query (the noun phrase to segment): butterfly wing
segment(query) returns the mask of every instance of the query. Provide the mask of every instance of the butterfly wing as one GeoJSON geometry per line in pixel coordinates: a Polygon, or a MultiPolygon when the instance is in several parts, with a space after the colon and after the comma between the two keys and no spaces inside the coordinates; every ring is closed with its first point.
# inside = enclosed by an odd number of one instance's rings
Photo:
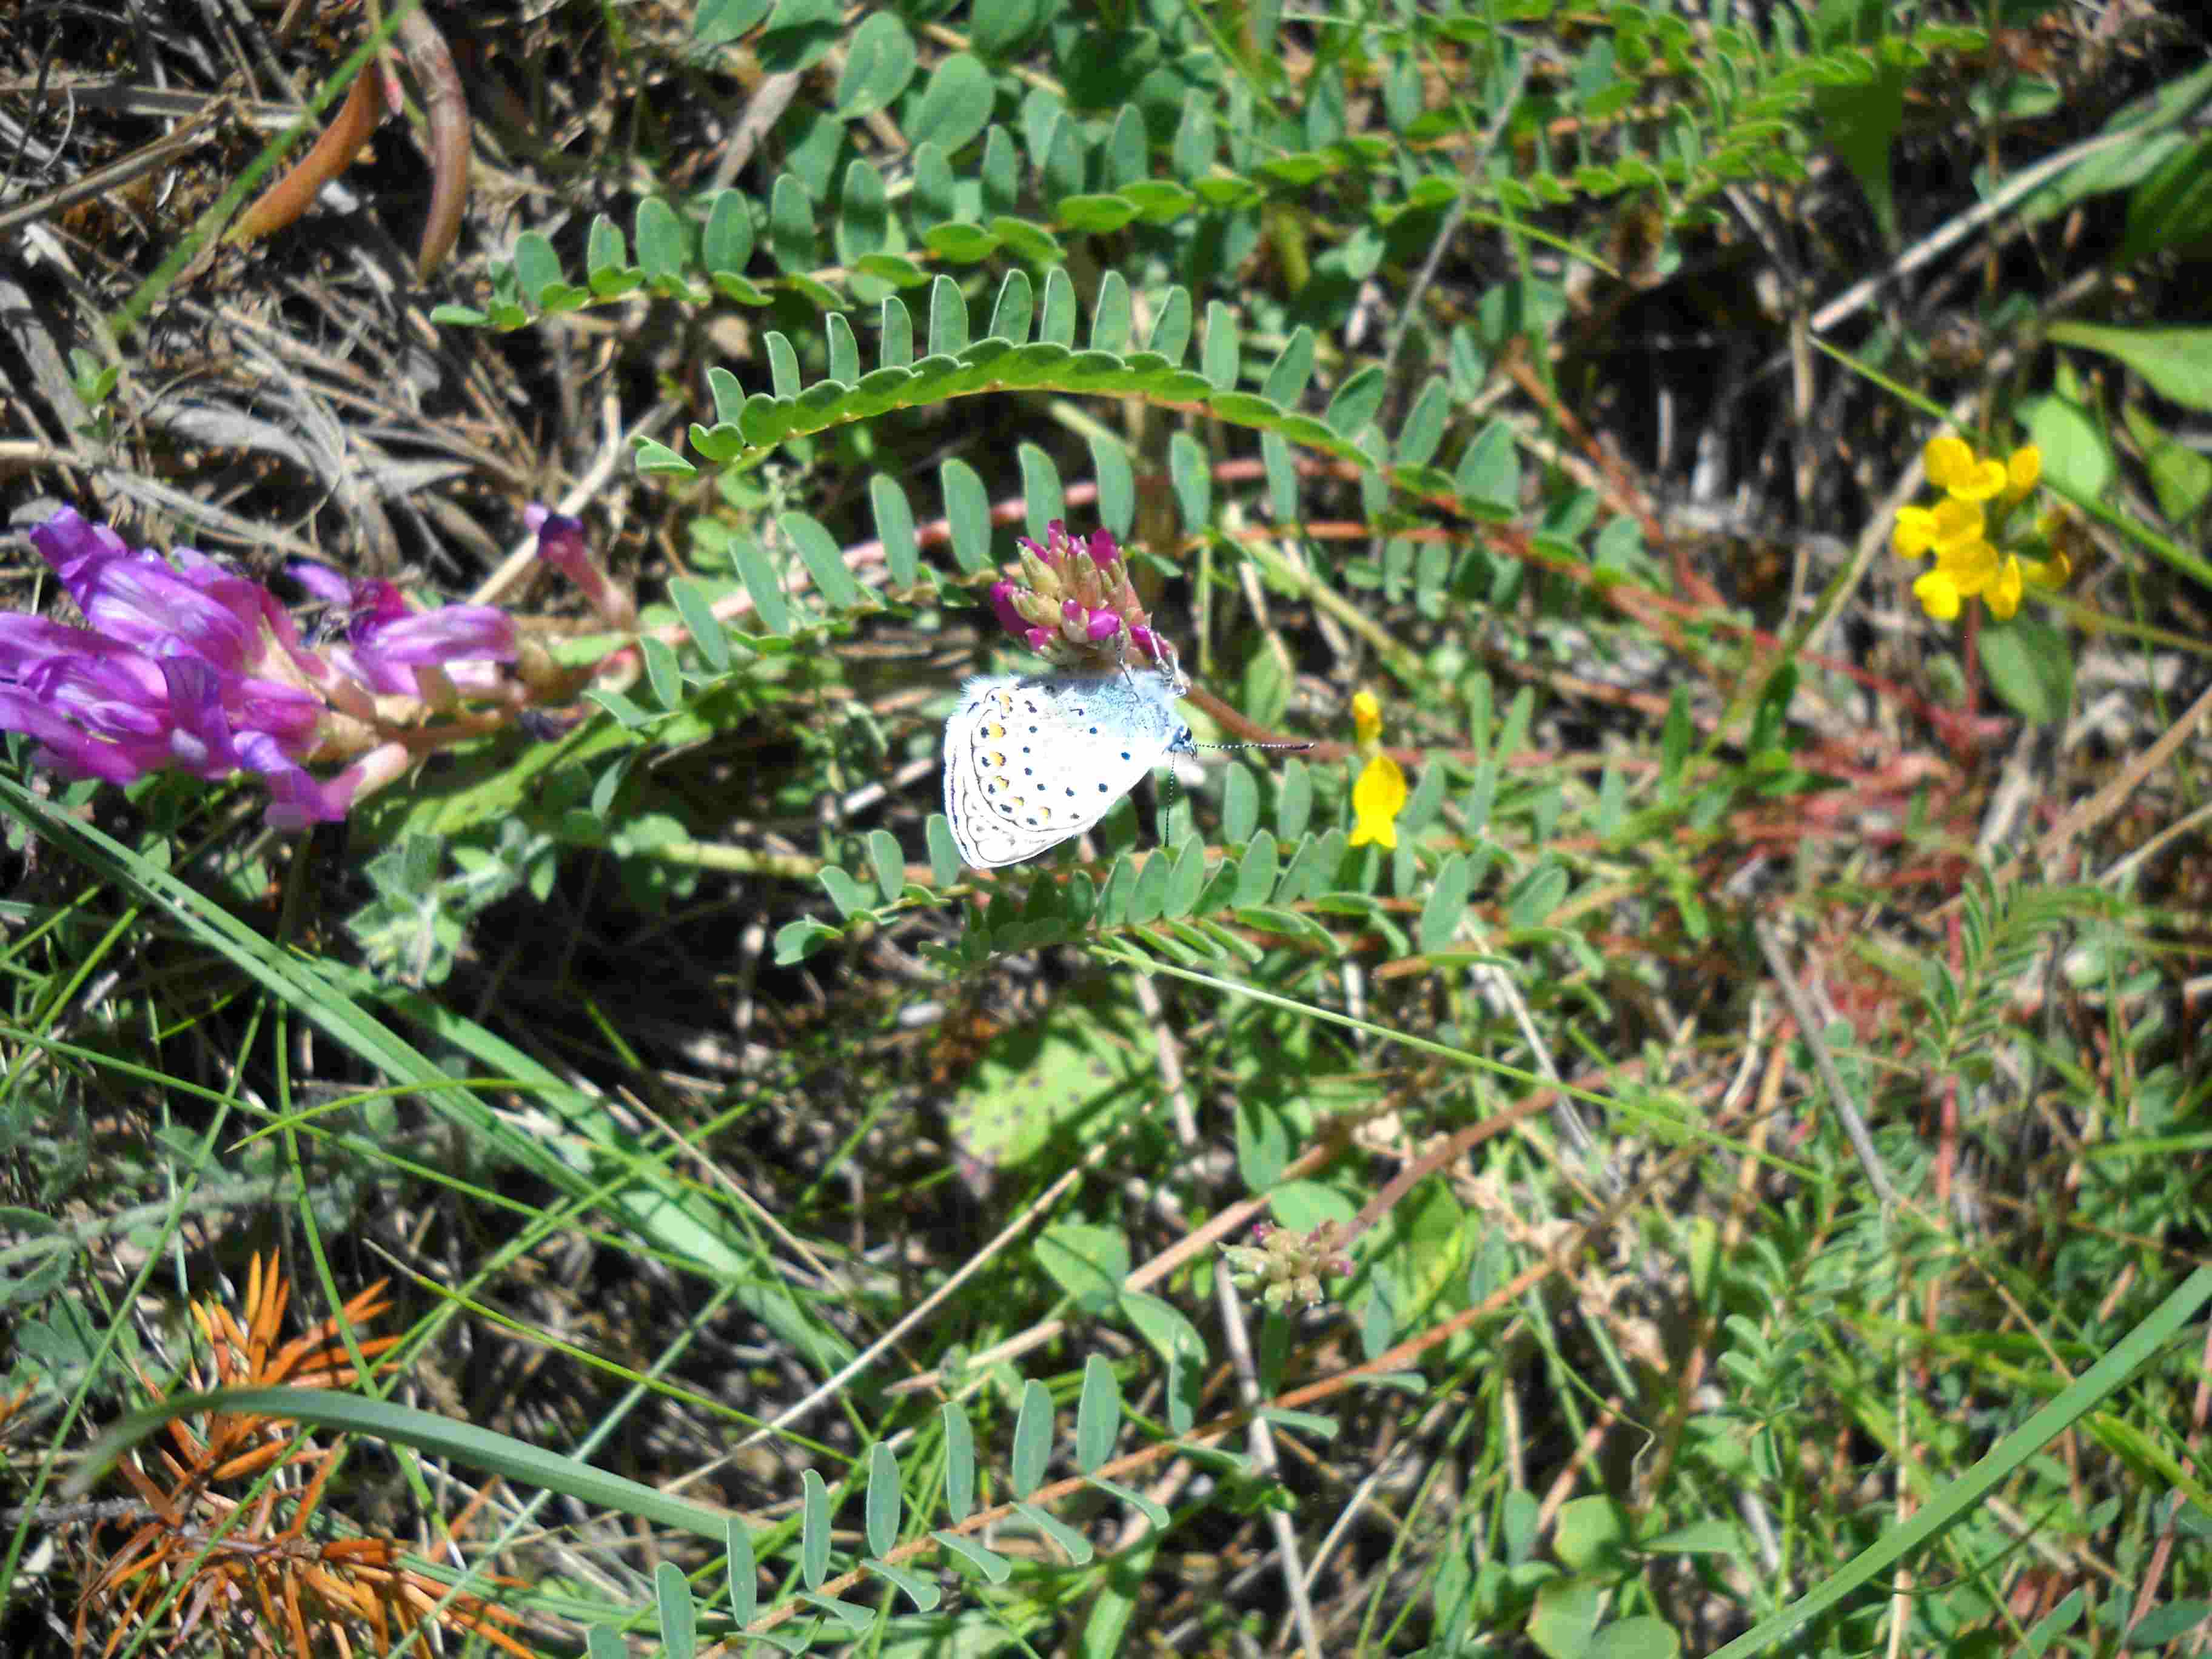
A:
{"type": "Polygon", "coordinates": [[[1095,824],[1168,751],[1176,726],[1163,706],[1146,697],[1136,709],[1120,675],[991,678],[975,679],[946,725],[945,744],[945,809],[960,854],[972,868],[997,868],[1030,859],[1095,824]]]}

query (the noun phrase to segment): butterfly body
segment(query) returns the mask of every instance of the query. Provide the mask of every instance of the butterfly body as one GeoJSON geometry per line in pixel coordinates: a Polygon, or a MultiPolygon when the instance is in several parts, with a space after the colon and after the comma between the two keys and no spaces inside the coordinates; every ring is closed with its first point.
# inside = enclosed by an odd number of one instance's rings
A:
{"type": "Polygon", "coordinates": [[[971,868],[996,868],[1028,860],[1091,827],[1167,755],[1194,751],[1191,731],[1173,708],[1189,687],[1173,667],[1144,666],[1104,672],[985,676],[970,679],[944,732],[945,807],[960,855],[971,868]]]}

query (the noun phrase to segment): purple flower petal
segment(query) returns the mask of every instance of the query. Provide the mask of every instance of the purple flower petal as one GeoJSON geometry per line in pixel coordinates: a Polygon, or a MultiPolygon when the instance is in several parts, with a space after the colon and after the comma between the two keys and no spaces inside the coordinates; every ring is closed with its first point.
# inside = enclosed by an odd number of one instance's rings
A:
{"type": "Polygon", "coordinates": [[[299,560],[287,566],[287,574],[314,599],[328,604],[350,605],[352,592],[352,583],[338,572],[313,561],[299,560]]]}
{"type": "Polygon", "coordinates": [[[584,523],[576,517],[556,513],[535,502],[525,510],[525,523],[538,538],[538,556],[581,586],[586,583],[578,571],[588,567],[590,556],[584,523]]]}
{"type": "Polygon", "coordinates": [[[1098,611],[1090,613],[1087,632],[1089,640],[1094,644],[1114,637],[1120,631],[1121,625],[1121,618],[1111,611],[1098,611]]]}
{"type": "Polygon", "coordinates": [[[302,758],[313,750],[325,710],[320,700],[304,690],[281,683],[241,676],[225,687],[224,707],[232,725],[242,736],[249,731],[268,735],[295,758],[302,758]]]}
{"type": "Polygon", "coordinates": [[[0,685],[0,730],[16,731],[38,740],[43,746],[39,759],[75,776],[99,776],[115,782],[129,782],[143,774],[141,769],[112,745],[98,744],[62,717],[52,712],[38,697],[13,686],[0,685]],[[77,752],[96,747],[108,751],[101,764],[76,764],[77,752]]]}
{"type": "Polygon", "coordinates": [[[1018,636],[1025,632],[1027,624],[1013,605],[1012,597],[1017,590],[1012,582],[1001,580],[993,584],[989,591],[989,600],[994,613],[1001,626],[1009,633],[1018,636]]]}
{"type": "Polygon", "coordinates": [[[100,736],[125,738],[161,739],[168,725],[169,684],[155,659],[133,651],[102,659],[86,655],[50,657],[35,665],[21,680],[21,688],[52,713],[100,736]]]}
{"type": "Polygon", "coordinates": [[[426,611],[410,611],[395,619],[356,628],[356,644],[389,661],[413,665],[437,665],[464,659],[514,660],[519,651],[515,621],[509,613],[491,605],[453,605],[426,611]]]}
{"type": "Polygon", "coordinates": [[[272,797],[264,816],[271,828],[295,832],[319,822],[341,822],[346,817],[359,781],[358,774],[350,769],[327,781],[319,780],[297,764],[264,734],[252,734],[241,738],[239,746],[245,765],[263,775],[272,797]]]}
{"type": "Polygon", "coordinates": [[[131,648],[88,631],[46,618],[15,613],[0,614],[0,678],[21,678],[46,659],[58,657],[106,657],[131,653],[131,648]]]}
{"type": "Polygon", "coordinates": [[[1088,551],[1094,564],[1103,568],[1115,562],[1121,556],[1121,550],[1115,535],[1103,526],[1093,531],[1088,538],[1088,551]]]}
{"type": "Polygon", "coordinates": [[[204,661],[187,655],[160,659],[160,668],[167,683],[168,744],[172,765],[204,778],[221,778],[239,769],[240,761],[222,705],[222,684],[214,669],[204,661]]]}

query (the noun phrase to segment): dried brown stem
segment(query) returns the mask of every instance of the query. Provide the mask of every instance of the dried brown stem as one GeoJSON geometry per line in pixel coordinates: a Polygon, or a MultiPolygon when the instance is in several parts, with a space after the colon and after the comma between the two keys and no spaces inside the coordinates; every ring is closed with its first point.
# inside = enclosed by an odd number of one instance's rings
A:
{"type": "Polygon", "coordinates": [[[225,240],[240,241],[270,234],[297,221],[325,185],[344,171],[369,138],[380,117],[374,63],[360,71],[336,118],[300,162],[270,187],[234,223],[225,240]]]}
{"type": "Polygon", "coordinates": [[[428,132],[433,178],[432,202],[418,251],[416,271],[418,281],[425,278],[447,257],[458,238],[468,197],[472,126],[460,77],[444,38],[418,5],[403,14],[397,24],[397,40],[422,88],[428,132]]]}

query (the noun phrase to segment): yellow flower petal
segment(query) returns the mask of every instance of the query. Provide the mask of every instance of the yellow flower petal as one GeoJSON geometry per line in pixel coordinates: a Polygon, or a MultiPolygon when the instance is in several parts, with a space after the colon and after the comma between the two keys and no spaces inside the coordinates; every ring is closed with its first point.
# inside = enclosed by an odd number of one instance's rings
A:
{"type": "Polygon", "coordinates": [[[1945,486],[1948,494],[1957,501],[1974,503],[1994,499],[2005,490],[2008,480],[2005,465],[1991,459],[1977,460],[1969,468],[1953,477],[1945,486]]]}
{"type": "Polygon", "coordinates": [[[1936,521],[1935,514],[1929,509],[1918,507],[1905,507],[1899,509],[1893,528],[1892,543],[1893,550],[1902,556],[1915,557],[1924,556],[1933,548],[1936,538],[1936,521]]]}
{"type": "Polygon", "coordinates": [[[1965,441],[1953,434],[1946,434],[1929,440],[1923,449],[1923,465],[1930,483],[1948,490],[1953,479],[1970,472],[1975,463],[1974,453],[1965,441]]]}
{"type": "Polygon", "coordinates": [[[2018,560],[2007,555],[1983,597],[1992,615],[1999,620],[2008,620],[2016,613],[2022,591],[2022,575],[2018,560]]]}
{"type": "Polygon", "coordinates": [[[1948,572],[1939,568],[1926,572],[1914,582],[1913,591],[1929,617],[1947,623],[1956,618],[1961,606],[1961,596],[1954,580],[1948,572]]]}
{"type": "Polygon", "coordinates": [[[1978,503],[1954,497],[1940,502],[1931,513],[1934,525],[1934,548],[1940,558],[1951,550],[1980,540],[1986,526],[1983,510],[1978,503]]]}
{"type": "Polygon", "coordinates": [[[2006,465],[2008,481],[2003,493],[2008,501],[2016,501],[2024,498],[2033,490],[2040,477],[2041,459],[2039,448],[2032,444],[2015,449],[2008,459],[2006,465]]]}
{"type": "Polygon", "coordinates": [[[1357,740],[1363,744],[1372,742],[1379,737],[1382,724],[1379,701],[1371,691],[1363,690],[1355,694],[1352,701],[1352,708],[1357,740]]]}
{"type": "Polygon", "coordinates": [[[1402,769],[1388,755],[1378,755],[1368,762],[1356,781],[1352,795],[1356,823],[1349,844],[1354,848],[1373,842],[1389,850],[1397,846],[1396,820],[1409,795],[1402,769]]]}

